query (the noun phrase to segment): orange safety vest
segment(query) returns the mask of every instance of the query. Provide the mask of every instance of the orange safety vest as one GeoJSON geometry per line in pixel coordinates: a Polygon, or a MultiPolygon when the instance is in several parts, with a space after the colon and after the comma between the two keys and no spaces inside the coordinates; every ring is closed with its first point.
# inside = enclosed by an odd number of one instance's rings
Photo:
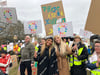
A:
{"type": "Polygon", "coordinates": [[[17,44],[15,45],[14,45],[13,49],[15,50],[13,51],[18,51],[19,46],[17,44]]]}

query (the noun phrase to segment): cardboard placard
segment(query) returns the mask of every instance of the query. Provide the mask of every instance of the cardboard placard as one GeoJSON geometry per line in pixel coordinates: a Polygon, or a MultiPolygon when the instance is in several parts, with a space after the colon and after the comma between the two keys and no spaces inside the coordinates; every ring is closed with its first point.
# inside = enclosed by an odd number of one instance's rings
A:
{"type": "Polygon", "coordinates": [[[44,19],[44,25],[45,25],[46,34],[48,36],[48,35],[53,35],[53,26],[52,25],[57,24],[59,21],[60,23],[62,22],[63,23],[63,22],[66,22],[66,20],[65,20],[64,10],[63,9],[62,1],[53,2],[54,3],[44,4],[44,5],[41,5],[41,8],[42,8],[42,15],[43,15],[43,19],[44,19]],[[59,20],[60,18],[61,20],[59,20]],[[61,22],[60,21],[61,21],[61,22]]]}
{"type": "Polygon", "coordinates": [[[100,36],[100,9],[99,11],[100,7],[100,0],[90,0],[92,1],[91,4],[90,9],[88,15],[87,22],[86,23],[85,30],[91,31],[91,32],[95,34],[99,34],[100,36]]]}
{"type": "Polygon", "coordinates": [[[12,69],[18,66],[17,57],[16,55],[12,55],[11,58],[12,62],[12,66],[11,69],[12,69]]]}

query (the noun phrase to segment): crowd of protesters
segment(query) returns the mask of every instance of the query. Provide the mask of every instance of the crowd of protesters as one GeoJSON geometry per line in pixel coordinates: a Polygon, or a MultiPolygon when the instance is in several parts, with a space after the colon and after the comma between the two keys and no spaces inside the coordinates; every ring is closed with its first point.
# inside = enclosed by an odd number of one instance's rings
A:
{"type": "MultiPolygon", "coordinates": [[[[32,66],[34,66],[34,62],[38,62],[37,67],[37,75],[87,75],[87,67],[91,74],[92,75],[99,75],[100,73],[100,40],[96,40],[93,44],[95,45],[91,46],[86,46],[81,37],[77,35],[75,36],[73,40],[72,40],[69,38],[63,38],[63,40],[60,36],[56,35],[57,36],[51,37],[42,38],[40,43],[38,43],[38,40],[35,40],[34,43],[35,44],[31,43],[31,38],[30,36],[26,36],[25,38],[25,42],[23,43],[15,44],[13,50],[16,55],[17,55],[19,64],[20,64],[20,75],[25,75],[25,69],[27,69],[27,75],[32,75],[32,66]]],[[[12,53],[7,53],[7,45],[6,45],[2,47],[1,45],[0,50],[0,75],[8,75],[9,71],[9,66],[10,68],[12,64],[11,60],[11,58],[10,54],[12,53]]]]}

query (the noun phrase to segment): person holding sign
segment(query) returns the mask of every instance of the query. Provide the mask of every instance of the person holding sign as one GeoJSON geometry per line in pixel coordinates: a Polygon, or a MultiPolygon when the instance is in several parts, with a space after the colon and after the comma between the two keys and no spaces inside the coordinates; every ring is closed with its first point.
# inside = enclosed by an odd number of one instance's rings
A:
{"type": "Polygon", "coordinates": [[[53,44],[53,38],[52,37],[48,37],[46,40],[45,44],[39,47],[38,53],[36,54],[34,54],[35,60],[38,61],[38,68],[37,66],[38,70],[37,72],[38,74],[36,75],[58,75],[58,70],[57,63],[57,59],[55,51],[55,49],[52,44],[53,44]]]}
{"type": "Polygon", "coordinates": [[[94,43],[95,47],[94,50],[95,48],[95,50],[91,57],[90,56],[89,61],[87,65],[88,68],[91,69],[91,75],[100,75],[100,40],[95,41],[95,45],[94,43]]]}
{"type": "Polygon", "coordinates": [[[62,40],[60,36],[56,35],[55,37],[54,35],[54,45],[57,57],[58,61],[58,63],[57,61],[58,65],[59,75],[70,75],[69,68],[68,58],[67,60],[66,57],[68,54],[73,54],[75,52],[76,48],[74,46],[72,51],[71,49],[70,49],[68,45],[69,44],[67,44],[64,42],[62,40]]]}
{"type": "Polygon", "coordinates": [[[86,47],[85,44],[82,43],[82,38],[81,40],[80,36],[76,35],[74,38],[74,41],[72,45],[72,48],[75,46],[77,50],[75,52],[73,55],[70,55],[70,63],[71,71],[70,69],[71,75],[86,75],[86,66],[85,68],[86,64],[85,62],[87,61],[88,57],[88,52],[86,47]]]}

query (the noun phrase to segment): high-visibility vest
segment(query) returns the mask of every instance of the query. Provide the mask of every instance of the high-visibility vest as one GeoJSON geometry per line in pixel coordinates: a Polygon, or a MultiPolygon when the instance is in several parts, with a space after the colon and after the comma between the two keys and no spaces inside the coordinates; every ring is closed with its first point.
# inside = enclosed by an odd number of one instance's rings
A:
{"type": "MultiPolygon", "coordinates": [[[[70,43],[66,42],[67,45],[70,45],[68,44],[70,43]]],[[[68,59],[68,56],[65,57],[68,59]]]]}
{"type": "Polygon", "coordinates": [[[67,45],[70,45],[68,44],[70,43],[66,42],[67,45]]]}
{"type": "MultiPolygon", "coordinates": [[[[19,46],[18,48],[18,52],[20,52],[21,48],[19,46]]],[[[21,55],[18,55],[18,57],[21,57],[21,55]]]]}
{"type": "MultiPolygon", "coordinates": [[[[69,45],[67,41],[66,43],[68,45],[69,45]]],[[[65,57],[68,58],[68,56],[65,57]]]]}
{"type": "Polygon", "coordinates": [[[35,51],[37,52],[39,48],[36,46],[35,47],[35,51]]]}
{"type": "MultiPolygon", "coordinates": [[[[82,60],[78,60],[77,58],[72,55],[70,55],[70,67],[74,66],[72,65],[78,65],[76,66],[81,65],[83,64],[81,63],[86,61],[86,59],[82,60]]],[[[78,52],[78,56],[80,56],[82,52],[84,47],[83,47],[79,49],[78,52]]]]}
{"type": "Polygon", "coordinates": [[[7,51],[7,47],[2,48],[6,51],[7,51]]]}
{"type": "Polygon", "coordinates": [[[14,45],[13,49],[14,47],[14,51],[18,51],[18,47],[20,47],[16,44],[17,45],[14,45]]]}
{"type": "MultiPolygon", "coordinates": [[[[100,75],[100,67],[98,68],[97,68],[93,70],[91,70],[91,75],[100,75]]],[[[98,62],[96,61],[94,62],[91,63],[94,64],[98,62]]]]}

